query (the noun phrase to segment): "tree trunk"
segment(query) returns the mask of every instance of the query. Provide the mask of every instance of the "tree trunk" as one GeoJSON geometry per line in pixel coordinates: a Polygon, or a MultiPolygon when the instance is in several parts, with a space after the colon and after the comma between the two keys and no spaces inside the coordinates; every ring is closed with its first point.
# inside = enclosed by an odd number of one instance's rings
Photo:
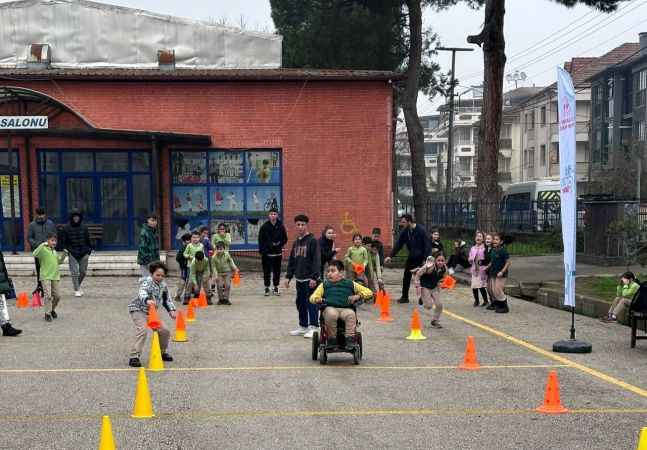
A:
{"type": "Polygon", "coordinates": [[[428,220],[427,207],[428,193],[426,183],[424,152],[424,131],[417,112],[417,102],[419,86],[419,76],[422,52],[422,23],[421,0],[406,0],[409,16],[410,44],[406,85],[402,103],[405,120],[407,128],[408,138],[411,155],[412,179],[413,197],[416,221],[423,224],[428,220]]]}
{"type": "Polygon", "coordinates": [[[479,132],[479,142],[476,172],[477,182],[477,207],[478,229],[486,231],[495,231],[497,224],[499,194],[498,173],[499,140],[502,117],[503,99],[503,84],[504,70],[506,61],[504,31],[505,0],[486,0],[484,28],[479,35],[468,36],[467,42],[482,45],[484,58],[484,83],[483,104],[479,132]]]}

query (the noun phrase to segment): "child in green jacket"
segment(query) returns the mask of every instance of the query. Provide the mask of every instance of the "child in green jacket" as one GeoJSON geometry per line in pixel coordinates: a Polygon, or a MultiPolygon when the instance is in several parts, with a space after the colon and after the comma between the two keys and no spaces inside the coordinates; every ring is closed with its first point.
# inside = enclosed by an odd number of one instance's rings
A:
{"type": "Polygon", "coordinates": [[[606,323],[610,323],[617,322],[618,317],[629,307],[635,294],[639,290],[640,286],[636,281],[635,275],[631,272],[625,272],[620,279],[620,283],[617,287],[616,296],[611,306],[607,315],[600,320],[606,323]]]}
{"type": "Polygon", "coordinates": [[[232,240],[231,234],[228,232],[224,223],[220,223],[217,228],[217,233],[213,234],[211,240],[214,248],[219,242],[223,244],[224,250],[228,252],[231,244],[232,240]]]}
{"type": "Polygon", "coordinates": [[[33,256],[38,259],[40,266],[40,280],[43,286],[44,294],[45,320],[50,322],[58,317],[55,310],[60,301],[59,289],[60,277],[59,265],[66,259],[67,255],[66,250],[59,254],[56,252],[57,238],[56,234],[49,234],[46,242],[41,243],[33,252],[33,256]]]}
{"type": "Polygon", "coordinates": [[[362,282],[366,287],[367,281],[365,271],[369,262],[369,255],[367,249],[362,244],[362,238],[361,234],[357,233],[353,235],[353,245],[349,247],[344,258],[344,263],[349,274],[349,278],[354,281],[357,280],[362,282]]]}
{"type": "Polygon", "coordinates": [[[189,243],[186,247],[183,253],[185,259],[187,264],[191,264],[194,258],[195,254],[199,251],[204,252],[204,247],[200,240],[200,233],[197,231],[193,231],[191,234],[191,239],[189,243]]]}
{"type": "MultiPolygon", "coordinates": [[[[189,265],[189,289],[187,290],[187,294],[191,294],[196,298],[199,294],[201,289],[204,289],[207,299],[207,304],[212,305],[212,295],[210,287],[210,280],[212,276],[210,260],[205,255],[202,251],[198,251],[189,265]]],[[[189,299],[185,293],[184,304],[188,304],[189,299]]]]}
{"type": "Polygon", "coordinates": [[[216,274],[216,280],[218,296],[218,305],[231,305],[229,298],[230,294],[231,280],[231,273],[240,271],[239,270],[228,251],[225,251],[225,245],[221,242],[217,242],[215,246],[215,253],[212,259],[213,269],[216,274]]]}

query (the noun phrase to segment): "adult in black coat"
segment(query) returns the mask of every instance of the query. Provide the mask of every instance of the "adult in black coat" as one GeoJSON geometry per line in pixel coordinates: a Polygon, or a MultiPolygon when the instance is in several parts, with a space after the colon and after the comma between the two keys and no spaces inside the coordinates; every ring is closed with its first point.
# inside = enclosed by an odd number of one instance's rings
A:
{"type": "Polygon", "coordinates": [[[319,239],[319,244],[321,255],[321,279],[324,279],[324,272],[326,265],[336,258],[335,256],[339,249],[335,247],[334,240],[336,236],[335,231],[333,227],[328,224],[323,230],[320,238],[319,239]]]}
{"type": "Polygon", "coordinates": [[[279,295],[279,287],[283,248],[286,244],[288,240],[287,232],[285,227],[278,217],[278,210],[272,207],[269,212],[268,220],[261,226],[258,237],[259,247],[259,251],[262,257],[262,263],[264,278],[265,296],[270,296],[270,283],[272,280],[274,295],[279,295]]]}
{"type": "Polygon", "coordinates": [[[64,226],[62,233],[62,247],[69,252],[69,265],[76,297],[82,296],[81,285],[86,275],[88,265],[89,257],[92,251],[91,243],[87,226],[83,222],[83,215],[77,210],[73,210],[69,217],[69,223],[64,226]]]}

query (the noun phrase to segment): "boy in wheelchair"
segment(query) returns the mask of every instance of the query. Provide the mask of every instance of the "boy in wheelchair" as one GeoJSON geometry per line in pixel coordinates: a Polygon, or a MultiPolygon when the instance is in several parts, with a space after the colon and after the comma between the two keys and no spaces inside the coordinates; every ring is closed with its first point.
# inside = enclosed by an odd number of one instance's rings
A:
{"type": "Polygon", "coordinates": [[[337,346],[337,336],[338,318],[346,324],[344,334],[347,348],[352,349],[357,345],[355,337],[357,318],[354,304],[360,300],[370,300],[373,295],[371,290],[358,283],[345,278],[344,264],[340,261],[334,260],[329,263],[326,274],[326,280],[318,286],[310,298],[310,302],[314,304],[320,304],[325,301],[325,306],[322,312],[324,319],[328,337],[326,344],[332,346],[337,346]]]}

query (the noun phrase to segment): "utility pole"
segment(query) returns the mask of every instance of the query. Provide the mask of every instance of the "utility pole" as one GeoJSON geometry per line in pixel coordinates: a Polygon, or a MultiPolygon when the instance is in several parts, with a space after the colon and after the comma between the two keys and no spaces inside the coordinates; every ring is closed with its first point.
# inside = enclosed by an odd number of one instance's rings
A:
{"type": "Polygon", "coordinates": [[[456,52],[461,51],[465,52],[469,51],[473,51],[473,48],[445,47],[438,47],[437,50],[442,51],[452,51],[452,63],[450,87],[451,87],[450,95],[449,128],[448,140],[447,157],[446,184],[446,200],[447,202],[452,191],[453,147],[453,132],[454,110],[454,99],[455,77],[455,62],[456,52]]]}

